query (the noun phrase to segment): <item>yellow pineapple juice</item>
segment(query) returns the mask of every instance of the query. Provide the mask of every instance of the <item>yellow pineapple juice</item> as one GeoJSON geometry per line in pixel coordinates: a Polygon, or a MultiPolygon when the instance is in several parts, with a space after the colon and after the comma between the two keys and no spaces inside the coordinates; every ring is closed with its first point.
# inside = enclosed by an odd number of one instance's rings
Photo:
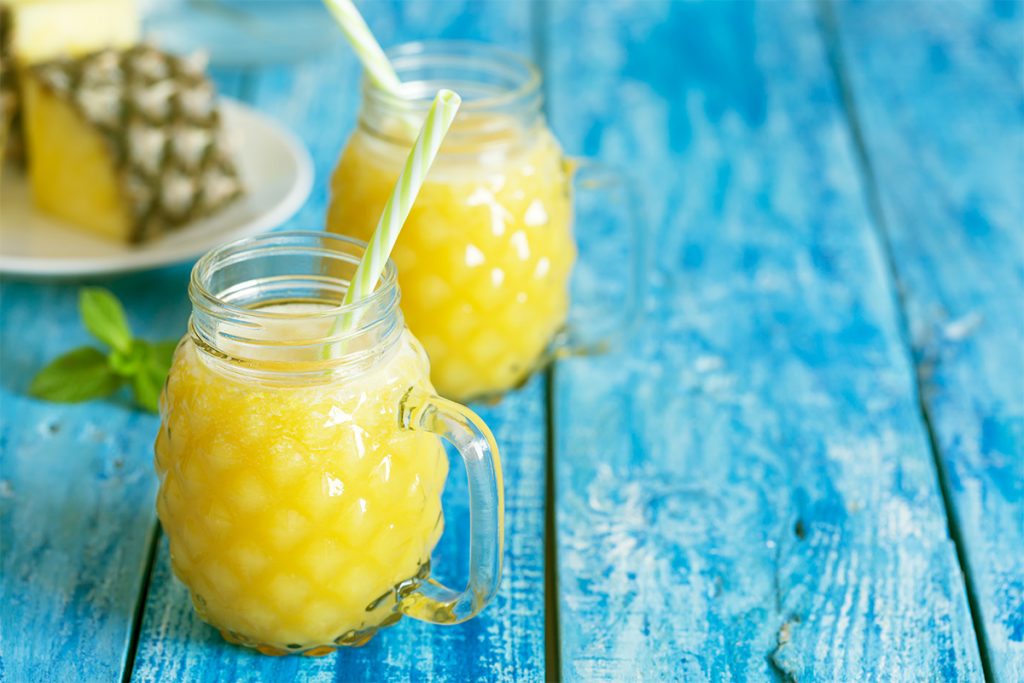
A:
{"type": "MultiPolygon", "coordinates": [[[[274,655],[295,652],[320,655],[339,645],[358,645],[401,617],[401,600],[416,590],[428,575],[430,554],[442,532],[441,496],[447,472],[448,460],[437,434],[410,427],[406,407],[410,395],[430,397],[429,364],[421,346],[401,323],[396,294],[388,300],[378,289],[376,309],[361,317],[369,330],[334,344],[334,357],[320,341],[331,338],[336,309],[311,299],[288,300],[296,285],[282,284],[280,300],[272,295],[279,274],[265,285],[232,287],[237,292],[262,292],[258,307],[237,309],[225,303],[223,315],[211,315],[209,301],[195,304],[191,334],[178,347],[162,400],[162,425],[156,441],[156,467],[161,483],[157,501],[158,514],[169,541],[174,572],[189,589],[197,612],[229,639],[274,655]]],[[[328,281],[321,273],[338,268],[330,263],[313,281],[328,281]]]]}
{"type": "MultiPolygon", "coordinates": [[[[553,337],[564,326],[569,306],[568,284],[577,249],[572,235],[571,180],[561,149],[540,116],[539,78],[531,65],[493,48],[453,43],[425,53],[398,53],[393,61],[412,98],[432,96],[437,86],[454,87],[465,102],[418,196],[393,252],[404,296],[403,307],[408,326],[422,342],[430,357],[434,384],[442,395],[461,399],[497,394],[520,384],[540,360],[553,337]],[[446,59],[452,50],[468,53],[464,61],[446,59]],[[449,73],[456,62],[471,70],[468,74],[449,73]],[[492,61],[507,65],[502,72],[492,61]]],[[[411,142],[412,125],[403,125],[403,118],[413,117],[416,105],[404,104],[367,85],[359,125],[342,154],[331,183],[332,197],[327,219],[328,229],[369,239],[398,176],[411,142]]]]}

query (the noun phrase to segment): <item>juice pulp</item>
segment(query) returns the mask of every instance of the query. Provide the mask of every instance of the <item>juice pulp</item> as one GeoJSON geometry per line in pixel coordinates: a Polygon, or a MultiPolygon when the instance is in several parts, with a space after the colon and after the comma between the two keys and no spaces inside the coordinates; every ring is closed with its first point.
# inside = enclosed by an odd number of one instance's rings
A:
{"type": "MultiPolygon", "coordinates": [[[[393,252],[403,296],[402,307],[407,324],[426,349],[431,361],[433,383],[441,394],[459,400],[499,393],[520,384],[537,364],[553,336],[564,325],[569,305],[568,282],[576,254],[572,231],[570,178],[557,143],[548,131],[503,131],[504,139],[489,140],[494,149],[476,144],[461,148],[457,133],[468,126],[486,129],[494,117],[459,115],[450,135],[423,186],[393,252]]],[[[332,199],[327,221],[329,230],[369,240],[402,167],[408,148],[377,139],[360,129],[351,139],[332,178],[332,199]]]]}
{"type": "Polygon", "coordinates": [[[189,588],[198,614],[229,638],[274,654],[305,651],[325,652],[324,646],[362,644],[381,626],[397,621],[397,586],[429,572],[429,556],[443,529],[441,498],[448,462],[438,437],[400,428],[400,400],[411,386],[430,392],[426,354],[407,330],[390,354],[365,373],[333,382],[277,385],[226,372],[187,338],[178,348],[163,399],[164,420],[156,443],[156,466],[161,482],[157,503],[159,517],[169,539],[173,570],[189,588]]]}

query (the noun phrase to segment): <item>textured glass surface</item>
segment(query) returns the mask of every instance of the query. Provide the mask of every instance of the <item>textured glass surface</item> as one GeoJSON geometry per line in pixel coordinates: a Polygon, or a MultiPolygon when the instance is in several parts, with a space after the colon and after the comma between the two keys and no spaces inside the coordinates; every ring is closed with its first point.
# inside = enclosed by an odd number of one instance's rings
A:
{"type": "MultiPolygon", "coordinates": [[[[552,338],[564,324],[569,306],[568,282],[576,254],[571,225],[570,178],[557,143],[544,127],[524,131],[494,126],[514,138],[506,141],[506,148],[488,155],[485,145],[468,153],[464,148],[446,157],[446,147],[425,182],[391,256],[398,268],[405,320],[430,355],[433,382],[441,394],[458,400],[500,393],[522,382],[539,361],[552,338]]],[[[357,130],[349,142],[333,178],[328,227],[334,231],[368,240],[399,174],[403,157],[400,147],[357,130]]]]}
{"type": "Polygon", "coordinates": [[[430,553],[442,531],[441,495],[447,471],[447,459],[436,435],[403,429],[399,413],[403,395],[412,387],[429,391],[428,364],[420,347],[407,332],[390,357],[368,372],[327,384],[269,385],[220,372],[213,361],[188,339],[179,347],[164,396],[164,416],[156,447],[156,463],[161,482],[157,510],[169,539],[174,572],[189,588],[198,613],[230,638],[270,653],[297,652],[334,644],[361,644],[381,625],[396,622],[398,594],[428,573],[430,553]]]}

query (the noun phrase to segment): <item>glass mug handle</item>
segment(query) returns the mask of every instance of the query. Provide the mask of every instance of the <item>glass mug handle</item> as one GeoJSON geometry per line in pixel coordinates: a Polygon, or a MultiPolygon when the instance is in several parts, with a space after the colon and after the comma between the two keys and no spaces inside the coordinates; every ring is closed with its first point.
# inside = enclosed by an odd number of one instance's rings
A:
{"type": "Polygon", "coordinates": [[[638,320],[642,307],[648,260],[636,189],[621,170],[590,158],[570,157],[564,162],[572,179],[574,198],[574,231],[579,253],[572,277],[572,304],[567,328],[553,344],[552,354],[555,358],[567,355],[590,355],[604,352],[627,336],[638,320]],[[628,243],[629,267],[622,269],[623,249],[628,243]],[[607,301],[620,301],[611,312],[607,301]]]}
{"type": "Polygon", "coordinates": [[[410,390],[403,399],[401,409],[403,427],[438,435],[453,444],[461,456],[467,470],[469,483],[470,531],[470,560],[468,585],[464,591],[455,591],[430,578],[419,583],[399,600],[398,608],[403,614],[419,620],[440,624],[458,624],[478,614],[497,592],[500,580],[503,552],[504,510],[502,473],[497,446],[489,429],[475,413],[462,405],[440,397],[410,390]]]}

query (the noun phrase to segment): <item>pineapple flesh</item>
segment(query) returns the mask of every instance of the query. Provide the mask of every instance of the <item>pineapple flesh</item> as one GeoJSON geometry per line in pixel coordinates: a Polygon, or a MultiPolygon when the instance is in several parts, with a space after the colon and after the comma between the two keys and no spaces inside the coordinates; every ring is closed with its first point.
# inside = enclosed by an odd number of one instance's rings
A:
{"type": "Polygon", "coordinates": [[[61,56],[74,56],[106,47],[128,47],[138,41],[140,23],[135,0],[0,0],[0,4],[8,9],[10,24],[10,49],[22,66],[61,56]]]}
{"type": "Polygon", "coordinates": [[[75,59],[63,59],[37,64],[22,72],[30,187],[38,208],[100,236],[124,242],[142,242],[217,211],[241,195],[242,187],[224,142],[213,87],[198,60],[174,57],[146,45],[122,50],[107,49],[75,59]]]}
{"type": "Polygon", "coordinates": [[[25,106],[32,114],[27,123],[27,140],[30,151],[29,177],[35,204],[44,211],[97,234],[115,240],[128,241],[131,229],[128,213],[124,210],[115,168],[106,141],[83,121],[71,106],[46,90],[38,81],[28,79],[24,88],[25,106]]]}

